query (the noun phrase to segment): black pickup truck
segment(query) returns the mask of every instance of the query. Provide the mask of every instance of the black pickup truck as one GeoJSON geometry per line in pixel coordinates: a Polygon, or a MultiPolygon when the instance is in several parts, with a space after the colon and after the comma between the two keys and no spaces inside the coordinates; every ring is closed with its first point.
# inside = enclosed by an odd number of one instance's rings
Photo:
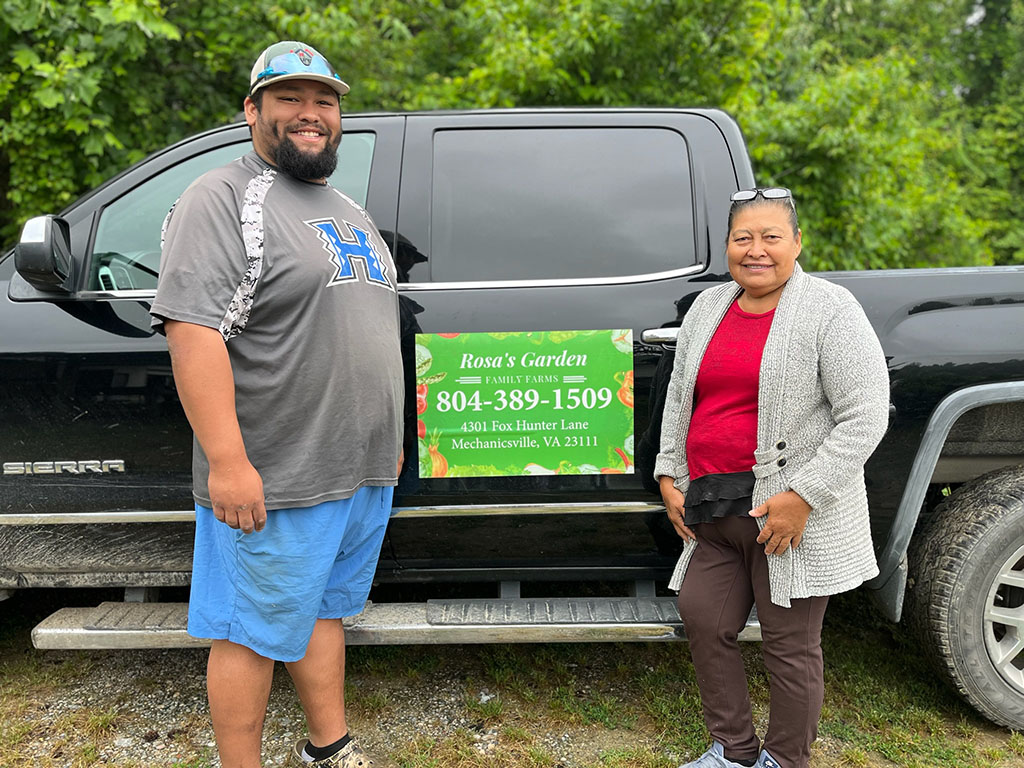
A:
{"type": "MultiPolygon", "coordinates": [[[[350,643],[681,640],[679,616],[663,588],[679,548],[649,476],[656,449],[659,395],[679,320],[699,291],[729,279],[723,251],[729,194],[756,183],[739,128],[721,111],[627,109],[346,115],[336,186],[367,207],[391,246],[400,275],[407,372],[407,456],[370,606],[348,626],[350,643]],[[438,598],[415,604],[389,599],[410,582],[438,598]],[[477,598],[446,599],[452,581],[475,585],[477,598]]],[[[148,311],[157,280],[161,221],[188,182],[251,148],[244,124],[204,132],[153,155],[55,215],[29,220],[17,249],[0,257],[0,596],[24,587],[123,587],[125,602],[60,611],[34,630],[35,644],[49,648],[189,645],[181,603],[159,603],[158,589],[188,585],[191,559],[190,433],[176,397],[164,339],[150,331],[148,311]]],[[[891,428],[866,469],[880,574],[869,586],[893,621],[906,612],[949,679],[976,708],[999,724],[1024,727],[1024,267],[829,273],[857,296],[881,339],[891,373],[891,428]]],[[[759,637],[753,614],[744,636],[759,637]]]]}

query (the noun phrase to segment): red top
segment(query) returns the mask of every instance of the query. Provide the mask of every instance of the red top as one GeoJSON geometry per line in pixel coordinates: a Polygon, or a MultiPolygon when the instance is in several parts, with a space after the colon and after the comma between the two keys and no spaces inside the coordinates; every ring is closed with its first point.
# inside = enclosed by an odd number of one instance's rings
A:
{"type": "Polygon", "coordinates": [[[753,466],[757,435],[758,389],[760,363],[775,310],[760,314],[751,314],[740,309],[737,301],[732,304],[713,335],[702,360],[696,380],[694,394],[695,404],[686,441],[686,449],[690,480],[709,474],[750,471],[753,466]]]}

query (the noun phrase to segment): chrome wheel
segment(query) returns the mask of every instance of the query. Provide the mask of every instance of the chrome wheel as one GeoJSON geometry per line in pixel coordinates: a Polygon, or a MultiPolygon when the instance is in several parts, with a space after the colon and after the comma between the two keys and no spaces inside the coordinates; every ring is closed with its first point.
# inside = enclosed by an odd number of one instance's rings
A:
{"type": "Polygon", "coordinates": [[[1024,547],[1021,547],[1004,562],[994,579],[985,603],[984,630],[986,648],[994,668],[1009,685],[1024,694],[1024,547]]]}

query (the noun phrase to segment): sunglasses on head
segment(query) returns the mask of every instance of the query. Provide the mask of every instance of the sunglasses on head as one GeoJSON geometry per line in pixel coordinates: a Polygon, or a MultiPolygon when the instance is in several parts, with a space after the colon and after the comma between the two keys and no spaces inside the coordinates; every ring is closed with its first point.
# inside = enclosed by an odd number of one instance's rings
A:
{"type": "Polygon", "coordinates": [[[340,78],[322,56],[313,55],[308,64],[301,60],[298,54],[293,51],[273,57],[268,66],[257,75],[253,84],[254,86],[284,75],[307,74],[323,75],[340,81],[340,78]]]}
{"type": "Polygon", "coordinates": [[[759,196],[766,200],[783,199],[788,199],[792,200],[792,194],[789,189],[780,187],[771,187],[767,188],[757,188],[740,190],[732,194],[730,198],[731,202],[745,202],[754,200],[759,196]]]}

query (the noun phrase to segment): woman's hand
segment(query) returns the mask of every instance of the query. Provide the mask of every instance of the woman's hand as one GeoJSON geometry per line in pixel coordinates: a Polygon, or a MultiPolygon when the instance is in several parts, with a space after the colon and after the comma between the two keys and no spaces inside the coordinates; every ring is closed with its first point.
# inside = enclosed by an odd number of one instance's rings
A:
{"type": "Polygon", "coordinates": [[[800,543],[811,509],[807,502],[794,491],[790,490],[770,497],[765,503],[754,509],[749,514],[754,518],[767,515],[767,520],[756,540],[765,545],[766,554],[782,554],[790,547],[796,548],[800,543]]]}
{"type": "Polygon", "coordinates": [[[668,476],[660,476],[659,481],[661,493],[668,517],[678,535],[685,541],[690,540],[696,540],[695,533],[683,523],[685,510],[684,503],[685,497],[674,485],[674,479],[668,476]]]}

